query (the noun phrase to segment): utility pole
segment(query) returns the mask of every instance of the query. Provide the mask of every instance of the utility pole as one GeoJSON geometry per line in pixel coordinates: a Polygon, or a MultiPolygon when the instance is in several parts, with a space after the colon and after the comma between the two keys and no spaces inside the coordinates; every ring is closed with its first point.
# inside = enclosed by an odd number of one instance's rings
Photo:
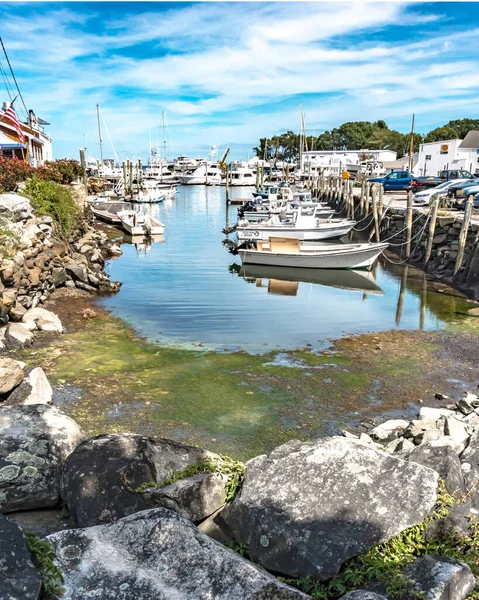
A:
{"type": "Polygon", "coordinates": [[[413,153],[414,135],[414,127],[415,115],[413,114],[412,118],[411,135],[410,140],[409,155],[409,159],[408,168],[410,174],[412,171],[412,157],[413,153]]]}

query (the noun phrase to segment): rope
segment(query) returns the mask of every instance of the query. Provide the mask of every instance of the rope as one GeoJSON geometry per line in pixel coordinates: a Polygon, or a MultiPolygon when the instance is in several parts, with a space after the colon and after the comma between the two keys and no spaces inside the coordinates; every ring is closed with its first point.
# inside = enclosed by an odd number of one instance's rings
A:
{"type": "MultiPolygon", "coordinates": [[[[395,237],[399,234],[403,232],[408,228],[407,224],[403,229],[396,232],[391,236],[382,241],[382,242],[386,242],[391,239],[395,237]]],[[[424,214],[420,213],[417,218],[412,221],[411,226],[420,219],[423,215],[424,214]]],[[[431,207],[429,210],[429,214],[428,218],[429,220],[431,209],[431,207]]],[[[394,246],[396,244],[389,244],[394,246]]],[[[401,245],[405,245],[403,244],[398,244],[401,245]]],[[[413,239],[415,238],[410,238],[413,239]]]]}
{"type": "MultiPolygon", "coordinates": [[[[420,232],[421,236],[419,240],[411,254],[411,255],[415,253],[419,246],[422,240],[422,236],[430,219],[431,215],[429,214],[424,225],[424,226],[420,232]]],[[[407,257],[403,260],[398,262],[390,259],[385,255],[383,250],[383,252],[382,253],[385,259],[392,264],[397,264],[395,265],[403,264],[410,258],[408,257],[407,257]]],[[[417,237],[417,235],[413,238],[411,238],[411,241],[417,237]]]]}

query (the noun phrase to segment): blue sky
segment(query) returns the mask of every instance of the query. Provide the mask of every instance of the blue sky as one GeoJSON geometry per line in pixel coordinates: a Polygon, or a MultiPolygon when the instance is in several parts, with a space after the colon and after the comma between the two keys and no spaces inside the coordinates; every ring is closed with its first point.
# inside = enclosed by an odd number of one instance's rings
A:
{"type": "MultiPolygon", "coordinates": [[[[233,158],[247,158],[259,138],[299,127],[299,103],[303,102],[308,132],[316,134],[346,121],[385,119],[391,127],[407,132],[413,111],[416,115],[416,130],[425,132],[454,118],[479,116],[479,3],[391,3],[387,2],[175,3],[108,2],[102,3],[0,3],[1,33],[28,107],[52,124],[47,128],[53,138],[55,157],[76,156],[85,136],[88,155],[98,156],[95,104],[99,102],[119,158],[147,158],[150,128],[155,139],[163,110],[166,116],[169,155],[206,153],[210,144],[233,145],[233,158]]],[[[105,132],[105,155],[113,155],[105,132]]],[[[8,94],[0,80],[5,100],[8,94]]]]}

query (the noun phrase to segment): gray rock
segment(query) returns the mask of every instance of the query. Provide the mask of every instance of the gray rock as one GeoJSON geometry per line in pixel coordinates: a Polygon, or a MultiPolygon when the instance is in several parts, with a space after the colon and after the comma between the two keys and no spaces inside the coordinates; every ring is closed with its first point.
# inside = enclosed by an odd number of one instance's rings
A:
{"type": "Polygon", "coordinates": [[[39,596],[41,585],[41,578],[33,564],[26,543],[25,536],[20,528],[6,518],[0,515],[0,598],[7,600],[36,600],[39,596]]]}
{"type": "Polygon", "coordinates": [[[24,373],[23,369],[17,361],[9,358],[0,358],[0,394],[6,394],[12,390],[22,382],[24,378],[24,373]]]}
{"type": "Polygon", "coordinates": [[[464,398],[457,402],[456,405],[458,409],[462,414],[467,415],[468,415],[474,411],[474,407],[464,398]]]}
{"type": "MultiPolygon", "coordinates": [[[[67,460],[62,477],[62,495],[79,526],[84,527],[114,521],[125,516],[151,507],[151,494],[143,494],[134,491],[144,484],[150,482],[161,483],[173,474],[199,462],[212,454],[200,449],[161,439],[157,440],[143,436],[128,434],[111,434],[91,438],[79,445],[67,460]]],[[[176,489],[177,495],[171,502],[179,502],[181,493],[176,489]]]]}
{"type": "Polygon", "coordinates": [[[453,559],[427,555],[418,559],[410,565],[406,571],[406,576],[415,582],[414,587],[415,590],[425,592],[425,600],[464,600],[473,590],[475,586],[475,579],[469,567],[465,564],[453,559]]]}
{"type": "Polygon", "coordinates": [[[20,349],[25,347],[31,345],[34,337],[32,331],[29,330],[28,326],[22,323],[10,323],[6,330],[5,337],[5,341],[8,349],[20,349]]]}
{"type": "Polygon", "coordinates": [[[32,322],[40,331],[57,332],[62,333],[63,327],[61,322],[57,315],[52,312],[42,308],[32,308],[27,311],[23,317],[23,322],[27,324],[32,322]]]}
{"type": "Polygon", "coordinates": [[[452,494],[456,493],[458,499],[465,493],[466,489],[459,458],[455,452],[449,446],[435,447],[428,443],[426,443],[414,449],[408,456],[408,460],[435,470],[444,481],[446,489],[452,494]]]}
{"type": "Polygon", "coordinates": [[[445,435],[451,437],[455,444],[461,445],[466,443],[470,436],[465,425],[463,423],[452,417],[448,417],[445,421],[444,431],[445,435]]]}
{"type": "Polygon", "coordinates": [[[475,431],[471,436],[467,448],[462,452],[460,456],[462,471],[464,477],[467,490],[468,490],[472,505],[475,509],[479,510],[479,492],[477,483],[479,480],[479,431],[475,431]]]}
{"type": "Polygon", "coordinates": [[[88,528],[61,531],[46,538],[56,550],[58,564],[62,570],[65,578],[65,597],[71,600],[82,600],[95,594],[103,600],[209,600],[298,600],[310,597],[282,583],[271,575],[198,531],[195,525],[163,507],[140,512],[121,519],[116,523],[88,528]]]}
{"type": "Polygon", "coordinates": [[[436,421],[441,417],[452,417],[456,415],[455,411],[446,409],[439,408],[421,407],[419,414],[419,420],[436,421]]]}
{"type": "Polygon", "coordinates": [[[49,382],[42,368],[36,367],[30,371],[22,382],[8,397],[4,404],[7,405],[13,405],[50,404],[53,400],[53,391],[49,382]]]}
{"type": "Polygon", "coordinates": [[[22,320],[23,316],[26,312],[26,309],[18,303],[15,303],[17,304],[13,307],[12,307],[9,313],[9,316],[12,321],[14,321],[18,322],[22,320]]]}
{"type": "Polygon", "coordinates": [[[78,281],[86,284],[88,281],[87,271],[85,265],[73,262],[72,262],[65,265],[67,271],[71,276],[75,282],[78,281]]]}
{"type": "Polygon", "coordinates": [[[369,434],[373,440],[384,441],[389,441],[397,437],[404,432],[404,430],[408,427],[409,423],[408,421],[400,419],[394,420],[389,420],[381,424],[372,429],[369,434]]]}
{"type": "Polygon", "coordinates": [[[29,406],[0,406],[0,512],[48,507],[58,504],[61,466],[74,447],[83,439],[84,435],[77,423],[53,407],[42,405],[33,405],[29,406]]]}
{"type": "Polygon", "coordinates": [[[33,210],[29,200],[25,197],[15,193],[5,193],[0,195],[0,212],[9,216],[16,222],[17,222],[28,217],[32,214],[33,210]]]}
{"type": "Polygon", "coordinates": [[[425,443],[431,442],[439,439],[444,436],[443,430],[435,429],[426,429],[417,435],[414,439],[414,444],[419,445],[425,443]]]}
{"type": "Polygon", "coordinates": [[[226,498],[225,487],[227,483],[227,477],[216,474],[201,474],[187,477],[172,484],[158,488],[151,488],[141,493],[148,507],[163,507],[175,511],[183,517],[196,523],[201,521],[215,512],[225,504],[226,498]]]}
{"type": "Polygon", "coordinates": [[[438,476],[436,472],[420,465],[402,460],[342,437],[333,437],[311,443],[289,442],[273,451],[270,455],[257,457],[248,463],[241,493],[222,511],[221,516],[232,531],[234,538],[248,545],[250,558],[270,570],[292,576],[310,576],[323,580],[336,574],[343,562],[398,534],[405,529],[422,521],[435,505],[438,476]]]}

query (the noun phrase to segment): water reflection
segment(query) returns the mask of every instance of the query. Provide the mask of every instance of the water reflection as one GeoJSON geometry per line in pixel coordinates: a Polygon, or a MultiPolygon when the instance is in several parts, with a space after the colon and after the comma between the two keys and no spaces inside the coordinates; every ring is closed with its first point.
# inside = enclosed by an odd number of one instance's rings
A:
{"type": "Polygon", "coordinates": [[[148,236],[139,236],[137,235],[133,236],[125,234],[123,237],[123,241],[134,246],[136,250],[137,257],[139,258],[147,255],[150,251],[154,243],[165,243],[165,239],[163,234],[159,234],[148,236]]]}
{"type": "MultiPolygon", "coordinates": [[[[310,343],[317,346],[323,340],[357,333],[386,330],[397,327],[404,329],[436,329],[465,311],[465,301],[447,292],[441,293],[426,281],[423,273],[412,268],[383,261],[376,263],[371,273],[275,268],[266,272],[257,266],[242,267],[240,258],[232,256],[227,247],[236,239],[234,234],[227,237],[221,233],[228,213],[230,224],[236,221],[236,206],[226,206],[224,188],[192,186],[179,189],[176,200],[166,200],[161,204],[144,208],[165,223],[164,243],[136,242],[122,245],[123,255],[111,263],[111,277],[124,283],[118,295],[101,300],[105,306],[131,323],[141,334],[153,340],[181,345],[201,342],[207,348],[242,348],[253,352],[273,348],[295,348],[310,343]]],[[[251,191],[238,189],[234,195],[248,197],[251,191]]]]}
{"type": "MultiPolygon", "coordinates": [[[[263,287],[261,280],[267,280],[297,285],[293,286],[283,285],[284,289],[289,291],[286,295],[297,295],[300,282],[309,283],[346,290],[360,292],[364,294],[377,294],[382,295],[383,291],[375,280],[373,272],[364,271],[319,269],[276,267],[248,264],[241,267],[238,271],[239,276],[246,280],[255,280],[257,287],[263,287]],[[294,288],[295,293],[291,293],[294,288]]],[[[273,293],[276,288],[282,289],[280,285],[276,284],[268,287],[268,292],[273,293]]]]}

